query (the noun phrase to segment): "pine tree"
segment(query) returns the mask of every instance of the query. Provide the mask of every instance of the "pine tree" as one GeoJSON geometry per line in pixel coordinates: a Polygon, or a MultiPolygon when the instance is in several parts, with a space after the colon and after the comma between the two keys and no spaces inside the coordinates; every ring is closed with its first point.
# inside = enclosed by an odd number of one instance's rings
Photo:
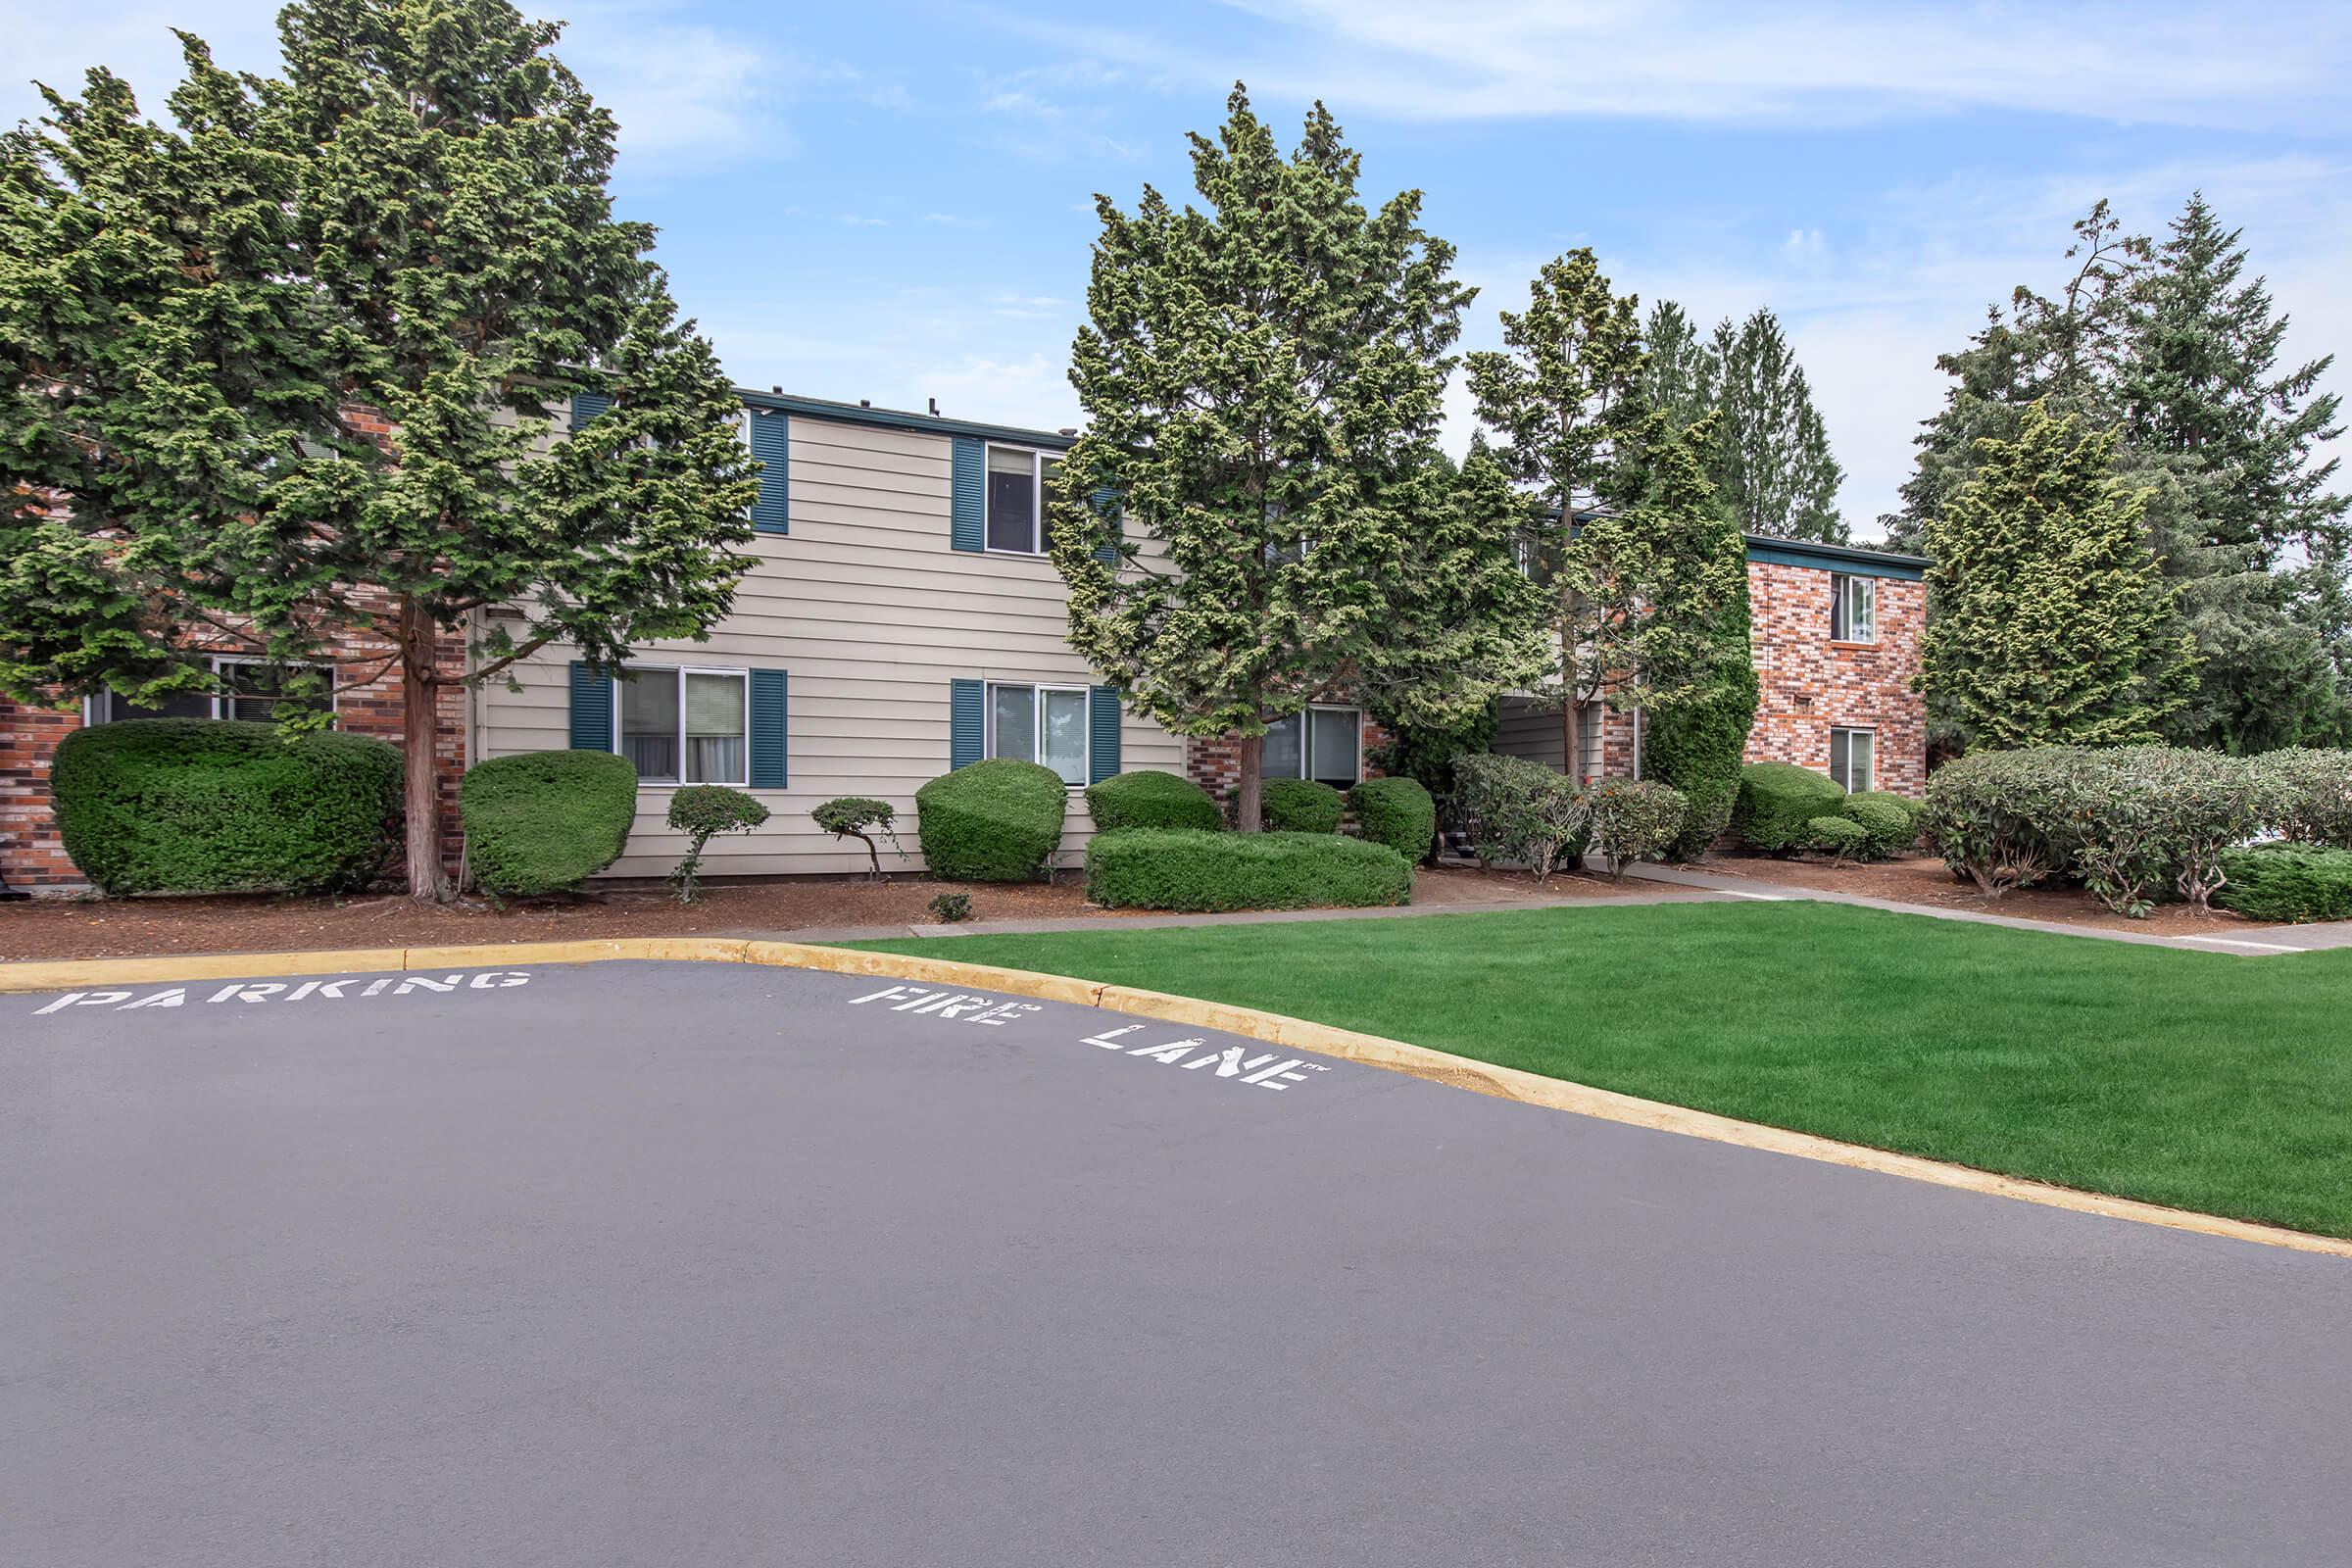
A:
{"type": "Polygon", "coordinates": [[[1681,306],[1670,299],[1654,303],[1646,318],[1644,341],[1647,357],[1642,381],[1642,398],[1646,407],[1665,415],[1668,434],[1679,433],[1718,407],[1723,367],[1712,346],[1702,338],[1681,306]]]}
{"type": "MultiPolygon", "coordinates": [[[[1052,508],[1052,558],[1069,586],[1069,639],[1096,668],[1124,689],[1128,706],[1182,735],[1240,735],[1239,823],[1250,830],[1259,822],[1260,746],[1268,725],[1359,676],[1379,659],[1407,659],[1427,623],[1394,621],[1431,507],[1440,401],[1469,291],[1451,279],[1453,248],[1418,227],[1420,193],[1405,191],[1370,213],[1356,195],[1360,163],[1321,104],[1308,115],[1298,148],[1286,159],[1237,84],[1219,138],[1190,137],[1200,208],[1177,211],[1149,185],[1132,216],[1100,196],[1088,312],[1073,345],[1071,378],[1091,421],[1068,455],[1052,508]]],[[[1489,700],[1466,676],[1451,698],[1489,700]]]]}
{"type": "Polygon", "coordinates": [[[1709,473],[1717,492],[1746,533],[1844,543],[1850,534],[1835,504],[1844,473],[1831,453],[1825,427],[1811,400],[1809,385],[1773,312],[1760,308],[1735,330],[1728,319],[1717,326],[1707,357],[1716,368],[1716,408],[1721,413],[1709,473]]]}
{"type": "Polygon", "coordinates": [[[2025,411],[2016,440],[1982,439],[1974,472],[1930,525],[1931,586],[1941,608],[1923,638],[1921,685],[1950,704],[1977,740],[1999,748],[2054,744],[2111,745],[2158,739],[2164,719],[2183,704],[2195,683],[2196,646],[2179,626],[2176,587],[2167,583],[2141,533],[2145,494],[2128,493],[2112,473],[2116,434],[2086,430],[2080,414],[2056,419],[2038,403],[2025,411]]]}
{"type": "Polygon", "coordinates": [[[1613,529],[1588,545],[1584,522],[1631,500],[1642,476],[1641,456],[1657,427],[1641,393],[1646,367],[1636,298],[1616,296],[1590,248],[1578,248],[1545,265],[1531,285],[1528,310],[1500,313],[1506,349],[1468,355],[1468,380],[1482,422],[1500,436],[1496,457],[1512,477],[1531,486],[1544,517],[1539,555],[1554,596],[1553,627],[1558,658],[1538,698],[1561,712],[1564,765],[1573,773],[1584,754],[1580,736],[1582,708],[1604,692],[1616,670],[1605,648],[1614,590],[1598,558],[1613,529]]]}
{"type": "Polygon", "coordinates": [[[550,52],[560,27],[526,21],[504,0],[299,0],[280,13],[283,79],[228,75],[191,39],[172,131],[143,123],[121,81],[97,71],[79,103],[52,94],[46,129],[18,131],[0,151],[0,485],[18,498],[0,546],[0,684],[22,701],[52,701],[111,684],[140,696],[212,684],[177,639],[191,625],[291,664],[352,631],[382,635],[393,651],[337,668],[344,686],[398,668],[406,711],[408,877],[418,897],[443,893],[432,761],[442,693],[498,676],[516,660],[560,640],[610,665],[641,639],[701,635],[730,608],[756,472],[736,434],[741,410],[708,344],[677,318],[643,224],[613,220],[608,191],[615,124],[550,52]],[[569,441],[547,442],[548,421],[578,391],[611,399],[610,411],[569,441]],[[492,605],[520,609],[447,668],[436,643],[492,605]],[[387,418],[397,433],[380,443],[350,416],[355,405],[387,418]]]}

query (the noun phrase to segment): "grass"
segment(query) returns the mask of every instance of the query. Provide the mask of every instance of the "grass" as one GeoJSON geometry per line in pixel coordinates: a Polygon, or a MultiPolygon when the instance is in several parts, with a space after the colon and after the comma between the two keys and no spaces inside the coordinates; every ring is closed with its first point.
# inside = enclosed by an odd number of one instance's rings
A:
{"type": "Polygon", "coordinates": [[[2249,958],[2024,932],[1833,905],[1789,903],[1508,911],[1396,919],[910,940],[858,945],[1133,985],[1250,1006],[1419,1043],[1471,1057],[1731,1116],[2083,1189],[2352,1238],[2352,951],[2249,958]]]}

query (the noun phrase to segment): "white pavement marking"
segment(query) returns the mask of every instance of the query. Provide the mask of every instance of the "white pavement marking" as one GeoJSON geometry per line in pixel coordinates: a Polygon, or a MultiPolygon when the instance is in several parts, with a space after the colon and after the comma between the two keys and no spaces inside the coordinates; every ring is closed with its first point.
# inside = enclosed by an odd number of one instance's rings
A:
{"type": "MultiPolygon", "coordinates": [[[[396,997],[416,992],[460,993],[523,986],[532,978],[527,970],[492,970],[475,973],[454,972],[437,979],[418,973],[385,975],[369,980],[355,996],[369,999],[388,992],[396,997]]],[[[233,981],[201,998],[201,1004],[224,1004],[297,1003],[314,996],[333,1001],[344,1000],[344,987],[361,984],[360,976],[307,981],[290,988],[285,983],[233,981]]],[[[72,1007],[94,1006],[123,1010],[150,1007],[177,1008],[189,1003],[188,987],[176,986],[141,995],[128,991],[68,992],[34,1011],[34,1016],[51,1015],[72,1007]]]]}
{"type": "Polygon", "coordinates": [[[1726,888],[1715,888],[1709,890],[1731,897],[1760,902],[1792,902],[1794,895],[1757,893],[1726,888]]]}
{"type": "Polygon", "coordinates": [[[2265,943],[2242,939],[2232,939],[2219,936],[2183,935],[2171,939],[2176,941],[2211,943],[2258,951],[2276,953],[2298,953],[2309,951],[2295,946],[2265,943]]]}

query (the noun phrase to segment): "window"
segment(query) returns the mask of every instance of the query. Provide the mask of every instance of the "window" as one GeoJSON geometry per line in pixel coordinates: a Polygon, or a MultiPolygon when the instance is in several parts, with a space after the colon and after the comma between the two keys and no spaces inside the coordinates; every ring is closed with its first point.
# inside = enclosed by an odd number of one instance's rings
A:
{"type": "Polygon", "coordinates": [[[1831,732],[1831,777],[1853,794],[1875,788],[1875,732],[1868,729],[1833,728],[1831,732]]]}
{"type": "Polygon", "coordinates": [[[168,695],[151,704],[141,704],[110,689],[93,700],[93,723],[156,717],[187,717],[274,722],[281,707],[333,710],[334,666],[325,664],[274,665],[264,660],[223,656],[211,659],[208,665],[220,676],[225,688],[220,695],[182,693],[168,695]],[[321,678],[320,689],[296,696],[286,695],[286,688],[298,674],[314,673],[321,678]]]}
{"type": "Polygon", "coordinates": [[[1044,549],[1042,518],[1043,497],[1061,462],[1057,457],[1033,451],[990,446],[986,456],[985,549],[991,552],[1040,554],[1044,549]]]}
{"type": "Polygon", "coordinates": [[[1352,708],[1314,707],[1301,713],[1290,715],[1269,725],[1261,750],[1261,773],[1263,777],[1310,778],[1345,790],[1360,778],[1360,711],[1352,708]]]}
{"type": "Polygon", "coordinates": [[[1875,643],[1875,578],[1833,573],[1833,610],[1831,635],[1833,640],[1865,643],[1875,643]]]}
{"type": "Polygon", "coordinates": [[[988,690],[988,732],[986,756],[1036,762],[1054,770],[1068,786],[1084,786],[1089,780],[1089,693],[1087,688],[990,683],[988,690]]]}
{"type": "Polygon", "coordinates": [[[642,783],[712,783],[745,786],[748,781],[748,676],[745,671],[631,665],[624,669],[615,706],[619,750],[636,768],[642,783]]]}

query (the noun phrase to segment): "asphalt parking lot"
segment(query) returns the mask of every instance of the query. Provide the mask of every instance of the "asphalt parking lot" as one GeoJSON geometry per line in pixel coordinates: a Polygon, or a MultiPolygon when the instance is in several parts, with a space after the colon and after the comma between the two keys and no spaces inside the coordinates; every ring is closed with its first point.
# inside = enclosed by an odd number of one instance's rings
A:
{"type": "Polygon", "coordinates": [[[2087,1216],[1570,1116],[1218,1035],[1086,1009],[838,975],[725,965],[617,963],[1,997],[0,1561],[32,1565],[993,1565],[1913,1564],[2343,1564],[2352,1527],[2352,1263],[2087,1216]]]}

